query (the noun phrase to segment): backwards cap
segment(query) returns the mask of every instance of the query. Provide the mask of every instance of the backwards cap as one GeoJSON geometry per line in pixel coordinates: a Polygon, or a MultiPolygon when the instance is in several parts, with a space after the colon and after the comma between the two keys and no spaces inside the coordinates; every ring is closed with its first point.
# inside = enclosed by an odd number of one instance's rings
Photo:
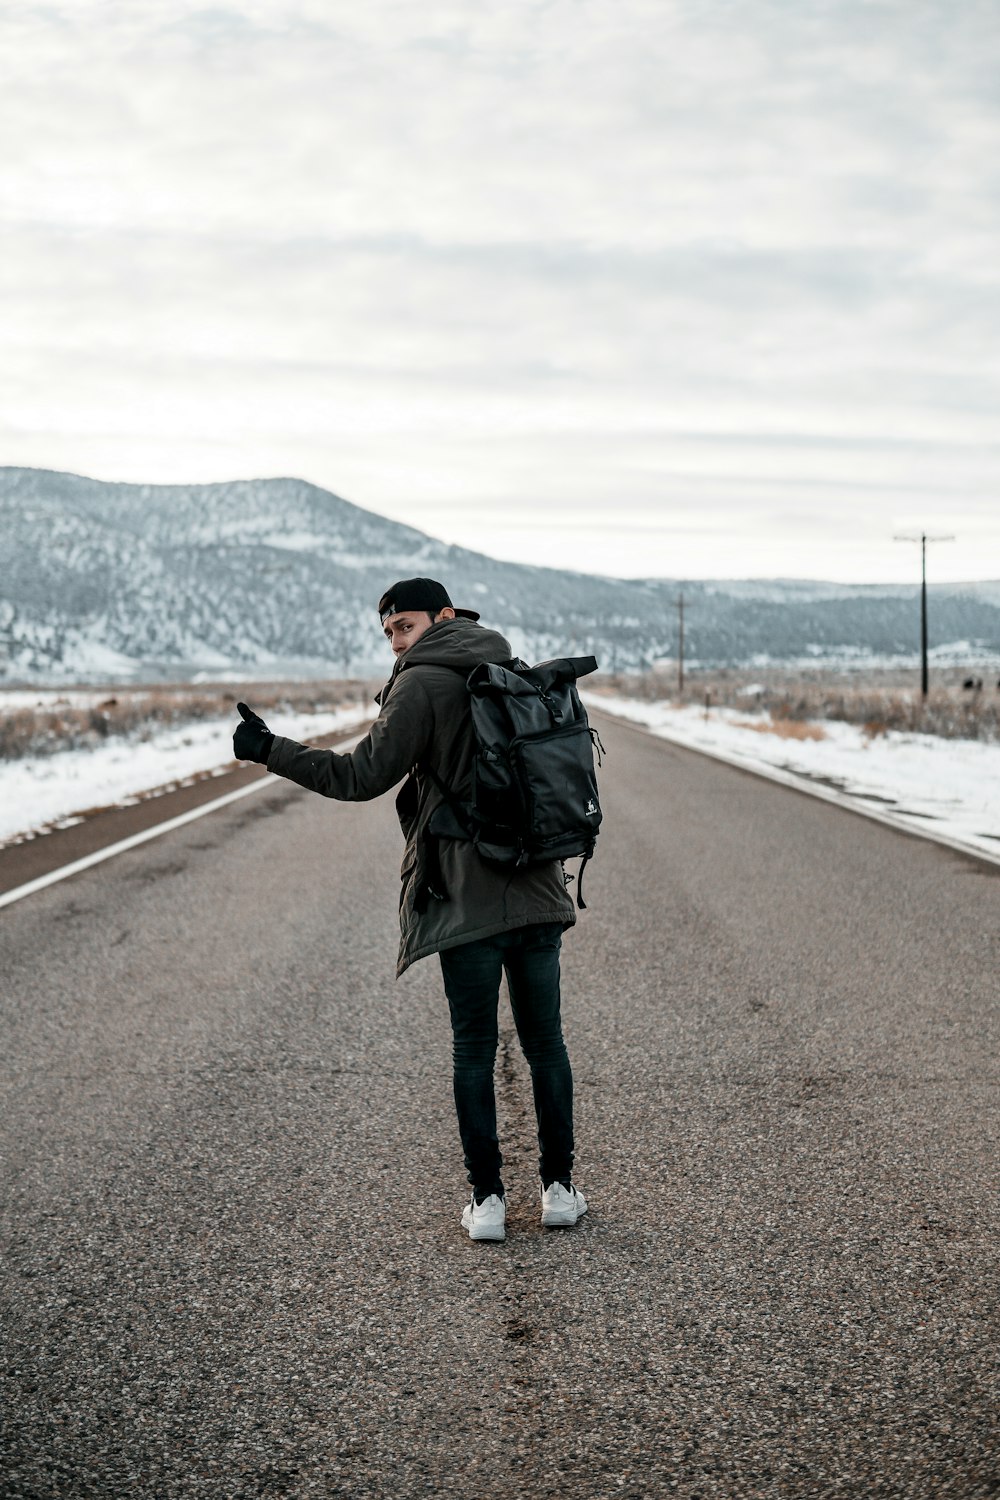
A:
{"type": "Polygon", "coordinates": [[[378,611],[382,624],[393,615],[405,612],[426,612],[435,615],[445,608],[454,608],[457,616],[474,620],[481,618],[477,612],[454,607],[447,591],[441,583],[432,579],[419,577],[399,581],[386,590],[378,603],[378,611]]]}

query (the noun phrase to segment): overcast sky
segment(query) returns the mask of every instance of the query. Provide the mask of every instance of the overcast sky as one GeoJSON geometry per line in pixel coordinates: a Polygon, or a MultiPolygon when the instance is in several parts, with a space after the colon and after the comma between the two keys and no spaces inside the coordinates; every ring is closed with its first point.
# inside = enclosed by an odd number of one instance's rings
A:
{"type": "Polygon", "coordinates": [[[504,557],[632,576],[788,576],[872,581],[916,577],[919,549],[892,541],[900,530],[956,534],[930,552],[932,578],[1000,578],[1000,0],[453,0],[242,0],[210,6],[183,0],[55,0],[0,6],[0,319],[0,463],[67,469],[103,478],[170,483],[292,473],[444,539],[504,557]]]}

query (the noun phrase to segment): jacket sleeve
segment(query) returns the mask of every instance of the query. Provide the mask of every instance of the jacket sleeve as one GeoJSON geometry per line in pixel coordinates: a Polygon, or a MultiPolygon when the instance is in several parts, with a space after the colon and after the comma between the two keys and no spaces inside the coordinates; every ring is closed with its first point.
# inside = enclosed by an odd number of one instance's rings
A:
{"type": "Polygon", "coordinates": [[[367,801],[392,789],[428,751],[432,735],[434,710],[416,671],[400,672],[379,715],[365,738],[348,754],[307,746],[276,735],[267,764],[267,770],[293,781],[307,789],[338,800],[367,801]]]}

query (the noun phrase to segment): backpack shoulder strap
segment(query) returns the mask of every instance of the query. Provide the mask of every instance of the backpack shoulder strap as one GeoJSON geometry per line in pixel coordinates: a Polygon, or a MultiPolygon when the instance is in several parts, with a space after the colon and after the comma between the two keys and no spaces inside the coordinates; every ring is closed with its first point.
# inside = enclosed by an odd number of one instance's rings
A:
{"type": "Polygon", "coordinates": [[[448,819],[442,819],[439,815],[441,809],[437,809],[431,816],[431,821],[435,826],[434,831],[441,834],[469,839],[473,838],[473,825],[470,815],[470,805],[462,802],[429,765],[423,764],[418,769],[426,774],[442,797],[445,806],[457,825],[458,831],[449,835],[448,819]]]}

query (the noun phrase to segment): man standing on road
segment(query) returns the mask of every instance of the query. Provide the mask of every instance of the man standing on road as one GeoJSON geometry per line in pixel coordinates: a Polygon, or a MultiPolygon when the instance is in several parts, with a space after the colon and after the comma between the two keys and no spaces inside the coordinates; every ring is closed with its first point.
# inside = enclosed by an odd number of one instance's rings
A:
{"type": "Polygon", "coordinates": [[[344,801],[370,801],[406,779],[395,801],[406,844],[401,873],[399,976],[415,960],[438,953],[453,1027],[454,1094],[471,1195],[461,1220],[473,1240],[505,1239],[505,1197],[496,1122],[494,1068],[498,1039],[497,1013],[501,976],[506,973],[514,1022],[530,1070],[538,1130],[543,1226],[569,1226],[587,1211],[586,1199],[573,1182],[572,1073],[562,1034],[560,1006],[560,949],[562,932],[576,921],[559,860],[510,871],[485,864],[470,841],[431,836],[427,825],[443,799],[439,784],[459,799],[470,796],[475,749],[466,679],[475,666],[511,660],[511,646],[501,635],[479,625],[477,612],[454,608],[443,585],[429,578],[400,580],[383,594],[377,610],[396,662],[388,683],[379,695],[380,714],[365,738],[349,755],[313,748],[276,735],[245,704],[238,704],[243,720],[234,733],[234,753],[320,794],[344,801]]]}

